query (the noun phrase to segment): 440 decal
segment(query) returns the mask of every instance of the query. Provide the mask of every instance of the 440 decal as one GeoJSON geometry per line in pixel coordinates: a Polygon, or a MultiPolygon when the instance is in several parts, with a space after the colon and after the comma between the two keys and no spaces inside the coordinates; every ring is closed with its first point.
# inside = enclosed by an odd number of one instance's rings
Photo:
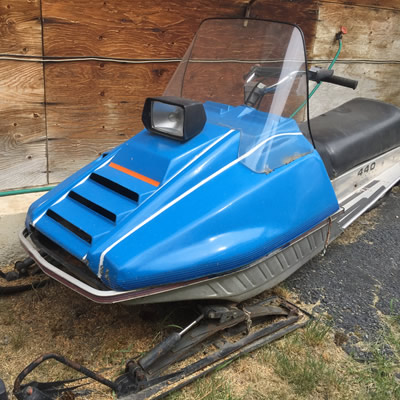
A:
{"type": "Polygon", "coordinates": [[[358,172],[357,175],[360,176],[364,174],[374,170],[376,166],[376,164],[377,163],[373,162],[370,164],[366,165],[366,166],[361,168],[358,172]]]}

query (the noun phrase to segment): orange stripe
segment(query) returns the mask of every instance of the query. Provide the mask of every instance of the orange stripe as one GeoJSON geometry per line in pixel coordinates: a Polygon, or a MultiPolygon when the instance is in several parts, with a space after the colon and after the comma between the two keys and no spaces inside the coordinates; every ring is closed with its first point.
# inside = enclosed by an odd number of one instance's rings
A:
{"type": "Polygon", "coordinates": [[[112,162],[108,165],[111,167],[122,172],[141,180],[154,186],[157,187],[159,186],[160,182],[157,181],[147,177],[143,175],[131,170],[119,165],[112,162]]]}

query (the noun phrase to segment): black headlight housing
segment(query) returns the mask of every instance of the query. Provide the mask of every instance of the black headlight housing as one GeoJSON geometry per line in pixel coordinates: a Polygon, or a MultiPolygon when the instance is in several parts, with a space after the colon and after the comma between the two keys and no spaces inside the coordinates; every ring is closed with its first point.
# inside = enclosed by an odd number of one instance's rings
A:
{"type": "Polygon", "coordinates": [[[145,102],[142,114],[142,122],[147,130],[155,134],[169,137],[176,140],[184,142],[195,136],[203,130],[206,120],[206,116],[203,104],[195,101],[178,97],[166,96],[160,96],[162,97],[147,98],[145,102]]]}

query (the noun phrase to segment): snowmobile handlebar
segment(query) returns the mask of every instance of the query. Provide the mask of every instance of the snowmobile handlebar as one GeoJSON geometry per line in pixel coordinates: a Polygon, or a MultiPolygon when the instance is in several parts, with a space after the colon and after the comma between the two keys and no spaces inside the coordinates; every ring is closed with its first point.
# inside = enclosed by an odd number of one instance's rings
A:
{"type": "Polygon", "coordinates": [[[320,68],[312,68],[308,73],[308,79],[318,83],[325,82],[342,86],[350,88],[354,90],[357,88],[358,82],[359,81],[339,76],[335,76],[333,70],[324,69],[320,68]]]}
{"type": "MultiPolygon", "coordinates": [[[[312,67],[308,72],[308,79],[317,82],[317,83],[324,82],[330,83],[350,88],[354,90],[358,86],[358,82],[359,81],[334,75],[334,70],[330,69],[326,69],[318,67],[312,67]]],[[[269,77],[270,78],[275,77],[280,79],[278,84],[285,81],[289,76],[282,78],[280,75],[283,69],[276,67],[269,67],[256,65],[251,68],[249,72],[243,76],[243,79],[249,82],[251,79],[256,78],[264,77],[265,78],[269,77]]],[[[305,73],[301,71],[297,71],[298,74],[305,73]]],[[[277,86],[277,84],[273,84],[272,86],[277,86]]]]}
{"type": "Polygon", "coordinates": [[[313,67],[308,71],[293,71],[289,74],[283,77],[280,75],[282,72],[281,68],[273,67],[263,67],[259,65],[256,65],[251,68],[249,72],[242,77],[245,81],[244,90],[244,103],[248,106],[258,108],[265,94],[274,92],[280,85],[286,82],[289,82],[297,76],[305,74],[310,81],[314,81],[318,83],[325,82],[350,88],[356,90],[359,81],[334,75],[334,70],[317,67],[313,67]],[[273,78],[271,77],[279,78],[278,82],[268,86],[264,82],[266,78],[273,78]],[[251,81],[255,78],[259,80],[254,83],[251,81]]]}
{"type": "Polygon", "coordinates": [[[357,80],[350,79],[339,76],[332,76],[332,77],[324,79],[323,81],[326,82],[342,86],[350,88],[354,90],[357,88],[358,82],[357,80]]]}

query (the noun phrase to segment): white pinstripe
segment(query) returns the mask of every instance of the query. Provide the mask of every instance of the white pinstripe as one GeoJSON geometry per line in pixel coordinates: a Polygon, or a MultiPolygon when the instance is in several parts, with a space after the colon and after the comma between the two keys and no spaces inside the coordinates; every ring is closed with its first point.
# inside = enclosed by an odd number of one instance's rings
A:
{"type": "MultiPolygon", "coordinates": [[[[284,133],[275,135],[268,138],[258,144],[246,153],[226,165],[189,189],[161,208],[156,212],[143,221],[117,240],[103,251],[100,257],[98,272],[98,277],[100,278],[102,274],[102,270],[104,259],[106,254],[125,239],[174,205],[214,178],[222,173],[231,167],[235,165],[252,154],[256,151],[261,147],[270,141],[276,138],[286,136],[298,136],[303,134],[300,131],[295,133],[284,133]]],[[[226,133],[226,135],[233,131],[233,130],[226,133]]]]}

